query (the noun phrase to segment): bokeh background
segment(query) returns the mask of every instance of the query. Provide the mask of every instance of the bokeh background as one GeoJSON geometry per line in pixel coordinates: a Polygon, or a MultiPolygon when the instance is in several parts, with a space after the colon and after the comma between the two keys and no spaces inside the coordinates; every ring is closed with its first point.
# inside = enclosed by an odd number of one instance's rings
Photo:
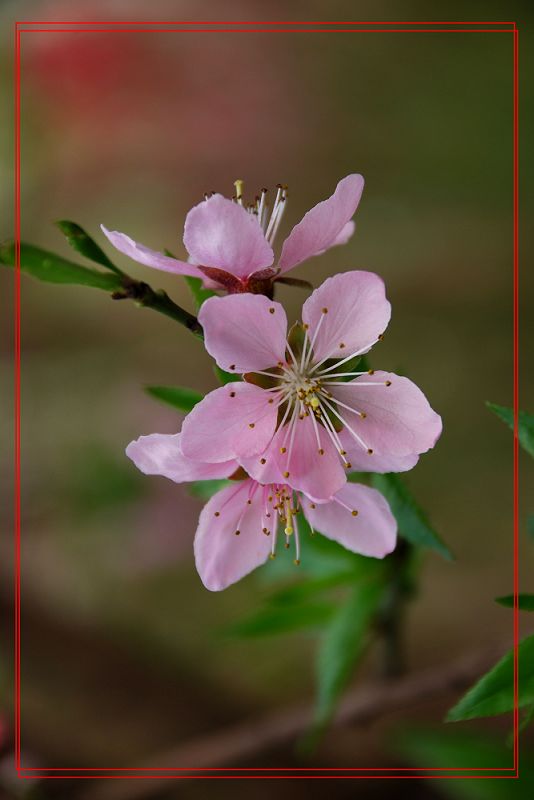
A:
{"type": "MultiPolygon", "coordinates": [[[[410,374],[445,419],[443,439],[406,480],[455,554],[455,564],[428,554],[406,628],[410,667],[432,665],[493,641],[511,642],[512,615],[492,600],[512,589],[512,439],[509,431],[484,408],[485,400],[512,405],[512,34],[154,33],[30,33],[22,38],[22,238],[70,256],[53,220],[75,219],[104,244],[99,224],[124,231],[150,246],[184,255],[181,238],[185,213],[210,189],[232,195],[234,179],[243,178],[250,193],[282,181],[291,187],[283,234],[348,172],[361,172],[367,181],[352,243],[299,267],[294,274],[318,285],[326,276],[344,269],[368,268],[384,276],[394,313],[385,341],[373,352],[373,364],[410,374]]],[[[163,479],[141,477],[124,455],[125,444],[142,433],[177,431],[181,418],[143,393],[146,384],[185,384],[204,391],[216,386],[210,360],[199,343],[172,321],[90,289],[50,286],[22,277],[22,391],[23,609],[22,622],[23,750],[26,763],[48,766],[111,766],[135,764],[192,737],[313,697],[313,635],[288,635],[281,639],[239,641],[220,633],[260,603],[269,583],[258,573],[222,594],[208,594],[195,573],[191,544],[202,501],[163,479]]],[[[375,19],[517,19],[528,38],[532,17],[530,3],[328,3],[230,3],[164,2],[47,1],[2,4],[3,107],[11,98],[12,19],[375,19]]],[[[454,692],[366,727],[335,729],[310,763],[289,749],[261,754],[251,765],[389,766],[403,763],[390,742],[394,732],[415,721],[439,724],[454,692]]],[[[534,410],[529,348],[534,330],[526,302],[534,282],[525,262],[521,288],[523,354],[522,406],[534,410]]],[[[4,405],[9,411],[12,377],[11,274],[1,272],[5,331],[1,345],[4,405]]],[[[117,255],[117,263],[193,310],[182,279],[153,272],[117,255]]],[[[11,132],[3,130],[2,238],[11,236],[11,132]]],[[[11,543],[8,535],[1,541],[2,613],[7,638],[11,616],[11,543]]],[[[4,701],[0,733],[7,760],[12,744],[9,657],[1,667],[4,701]]],[[[6,413],[4,523],[9,532],[11,427],[6,413]]],[[[301,290],[283,286],[278,295],[292,317],[305,297],[301,290]]],[[[190,783],[154,791],[154,797],[199,796],[200,786],[190,783]]],[[[40,787],[41,797],[81,797],[82,787],[40,787]]],[[[521,568],[527,590],[533,548],[522,533],[521,568]]],[[[534,510],[524,462],[521,519],[534,510]]],[[[404,789],[410,796],[433,797],[437,789],[416,784],[404,789]]],[[[527,85],[522,100],[524,131],[531,123],[527,85]]],[[[378,782],[365,788],[368,796],[387,796],[388,788],[378,782]]],[[[293,783],[279,787],[288,797],[304,791],[293,783]]],[[[355,787],[338,783],[334,791],[348,797],[355,787]]],[[[221,796],[247,789],[218,785],[221,796]]],[[[527,52],[522,63],[526,75],[532,58],[527,52]]],[[[529,203],[527,180],[521,198],[529,203]]]]}

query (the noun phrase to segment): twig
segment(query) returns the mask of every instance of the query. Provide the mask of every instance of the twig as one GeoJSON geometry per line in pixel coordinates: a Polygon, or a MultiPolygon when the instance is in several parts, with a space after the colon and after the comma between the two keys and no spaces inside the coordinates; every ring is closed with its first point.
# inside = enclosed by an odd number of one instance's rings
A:
{"type": "Polygon", "coordinates": [[[114,300],[131,299],[143,307],[151,308],[179,322],[194,334],[202,338],[203,330],[196,317],[173,302],[164,290],[154,290],[146,283],[134,280],[126,276],[123,280],[123,288],[113,292],[111,296],[114,300]]]}
{"type": "MultiPolygon", "coordinates": [[[[466,655],[448,664],[419,671],[392,682],[373,682],[357,689],[347,695],[333,721],[333,725],[359,725],[370,722],[387,713],[418,704],[431,697],[451,691],[461,692],[497,660],[505,648],[504,644],[466,655]]],[[[197,738],[158,754],[138,766],[147,769],[187,767],[194,773],[194,769],[242,764],[275,746],[286,745],[294,741],[311,723],[311,711],[309,707],[297,707],[273,715],[230,727],[208,736],[197,738]]],[[[153,779],[140,781],[123,781],[111,780],[93,783],[79,796],[79,800],[136,800],[157,795],[166,784],[166,778],[158,774],[153,779]]]]}

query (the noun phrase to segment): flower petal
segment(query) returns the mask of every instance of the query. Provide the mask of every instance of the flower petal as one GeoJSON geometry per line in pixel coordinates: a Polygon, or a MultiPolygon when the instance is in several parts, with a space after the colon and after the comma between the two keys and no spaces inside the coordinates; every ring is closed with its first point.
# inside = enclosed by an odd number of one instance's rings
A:
{"type": "Polygon", "coordinates": [[[169,257],[160,252],[154,251],[143,245],[135,241],[125,234],[117,231],[111,231],[101,225],[101,229],[111,243],[115,248],[135,261],[144,265],[164,271],[182,275],[186,275],[198,277],[203,277],[202,273],[195,265],[169,257]]]}
{"type": "Polygon", "coordinates": [[[127,456],[131,459],[141,472],[148,475],[161,475],[177,483],[201,480],[205,480],[229,477],[239,467],[235,459],[219,463],[205,463],[189,459],[184,456],[180,448],[181,432],[173,435],[156,433],[150,435],[142,436],[128,445],[126,449],[127,456]]]}
{"type": "MultiPolygon", "coordinates": [[[[338,407],[341,414],[353,431],[363,440],[362,451],[370,447],[374,452],[368,457],[371,463],[375,454],[387,456],[407,456],[424,453],[434,446],[441,433],[442,427],[441,417],[432,409],[422,391],[407,378],[383,371],[375,371],[374,373],[361,376],[350,382],[328,387],[333,395],[334,403],[337,400],[366,415],[364,419],[342,407],[338,407]]],[[[348,430],[343,434],[346,442],[348,430]]],[[[373,471],[370,465],[366,471],[373,471]]],[[[357,441],[353,435],[355,446],[357,441]]]]}
{"type": "Polygon", "coordinates": [[[382,558],[394,549],[396,542],[397,525],[387,502],[379,492],[373,489],[359,484],[347,483],[330,502],[316,505],[303,499],[303,511],[312,527],[330,539],[334,540],[349,550],[367,556],[382,558]]]}
{"type": "Polygon", "coordinates": [[[271,549],[270,537],[262,533],[262,513],[264,488],[249,479],[242,483],[224,488],[213,496],[204,507],[201,513],[194,543],[195,558],[197,569],[204,585],[209,591],[220,591],[239,580],[268,559],[271,549]]]}
{"type": "Polygon", "coordinates": [[[360,200],[364,184],[364,178],[358,174],[353,174],[346,177],[339,182],[333,195],[313,207],[293,229],[283,244],[279,265],[281,272],[286,272],[309,257],[316,255],[340,243],[339,236],[355,212],[360,200]]]}
{"type": "Polygon", "coordinates": [[[252,384],[241,382],[232,382],[211,392],[188,414],[183,423],[181,445],[182,451],[188,458],[205,462],[224,462],[234,458],[250,456],[263,451],[271,439],[275,429],[277,417],[277,408],[275,403],[269,403],[271,394],[252,384]]]}
{"type": "Polygon", "coordinates": [[[303,306],[302,321],[309,326],[309,334],[312,340],[318,327],[315,338],[313,359],[315,363],[327,357],[336,358],[344,358],[352,354],[362,354],[368,351],[387,327],[391,314],[391,307],[385,295],[385,287],[381,278],[376,274],[365,271],[352,271],[334,275],[326,280],[312,293],[303,306]]]}
{"type": "Polygon", "coordinates": [[[204,302],[199,313],[199,320],[204,330],[206,348],[223,370],[241,373],[258,370],[263,370],[285,360],[285,353],[287,330],[287,317],[282,306],[262,295],[255,295],[246,293],[211,298],[204,302]]]}
{"type": "Polygon", "coordinates": [[[319,501],[330,499],[347,482],[340,456],[322,425],[317,422],[317,436],[310,416],[303,419],[297,418],[293,424],[296,428],[291,448],[291,431],[287,424],[278,429],[270,444],[262,453],[240,461],[245,470],[254,478],[262,483],[286,483],[296,490],[304,492],[310,497],[319,501]]]}
{"type": "MultiPolygon", "coordinates": [[[[355,231],[356,225],[354,221],[350,220],[342,229],[338,235],[332,243],[328,249],[332,247],[346,244],[350,240],[353,235],[355,231]]],[[[321,250],[314,255],[319,255],[323,254],[327,250],[321,250]]]]}
{"type": "Polygon", "coordinates": [[[248,213],[245,208],[219,194],[215,194],[191,209],[186,218],[184,233],[184,244],[193,261],[202,266],[221,269],[239,278],[245,278],[256,271],[269,267],[275,258],[272,249],[266,240],[256,216],[248,213]]]}
{"type": "Polygon", "coordinates": [[[419,459],[419,454],[411,454],[402,456],[389,454],[382,454],[375,452],[371,455],[364,449],[360,443],[356,441],[346,428],[338,434],[340,440],[346,452],[346,457],[351,466],[353,471],[360,472],[386,473],[395,472],[403,472],[411,470],[417,463],[419,459]]]}

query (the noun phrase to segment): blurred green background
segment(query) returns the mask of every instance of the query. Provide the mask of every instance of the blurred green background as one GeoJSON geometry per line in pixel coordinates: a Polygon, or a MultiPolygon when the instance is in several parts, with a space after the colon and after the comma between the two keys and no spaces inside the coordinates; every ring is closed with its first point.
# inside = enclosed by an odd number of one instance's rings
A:
{"type": "MultiPolygon", "coordinates": [[[[378,272],[386,281],[394,315],[384,342],[373,353],[373,365],[410,374],[444,418],[444,435],[434,451],[423,457],[407,482],[457,557],[452,565],[431,554],[426,558],[419,594],[410,610],[407,634],[410,667],[433,665],[491,641],[512,641],[512,617],[492,599],[512,590],[512,442],[510,432],[483,407],[486,400],[512,405],[512,35],[507,33],[155,33],[47,33],[22,35],[22,237],[68,256],[70,251],[51,222],[64,217],[78,221],[105,246],[98,224],[126,232],[151,247],[184,254],[181,238],[186,211],[212,189],[231,195],[235,178],[243,178],[250,194],[281,181],[291,188],[284,234],[348,172],[361,172],[367,181],[351,243],[303,265],[292,274],[318,284],[335,271],[362,268],[378,272]]],[[[170,320],[89,289],[50,286],[22,277],[22,622],[23,750],[27,763],[48,766],[112,766],[137,763],[183,740],[312,697],[314,638],[302,635],[243,641],[221,637],[221,630],[258,605],[268,588],[268,574],[256,574],[220,595],[206,592],[193,567],[192,541],[201,501],[164,479],[142,477],[124,455],[125,444],[142,433],[178,431],[181,418],[143,393],[146,384],[186,384],[203,391],[215,387],[210,360],[200,344],[170,320]]],[[[2,22],[3,105],[11,99],[12,19],[344,19],[517,19],[527,35],[533,19],[531,3],[319,2],[227,3],[223,11],[217,3],[61,1],[3,3],[2,22]]],[[[265,753],[251,765],[387,766],[404,763],[389,741],[394,730],[415,721],[439,724],[455,693],[365,727],[332,731],[310,763],[291,752],[265,753]]],[[[521,279],[522,406],[534,411],[528,348],[534,332],[527,305],[534,279],[525,262],[521,279]]],[[[193,310],[182,279],[151,271],[117,255],[117,263],[193,310]]],[[[2,271],[5,324],[1,347],[6,406],[11,402],[12,330],[9,315],[13,276],[2,271]]],[[[10,536],[2,539],[2,615],[7,631],[11,622],[10,536]]],[[[2,185],[2,239],[12,235],[10,180],[2,185]]],[[[11,427],[6,417],[5,509],[11,504],[11,427]]],[[[305,296],[298,288],[281,287],[278,297],[295,316],[305,296]]],[[[532,510],[530,465],[524,463],[521,520],[532,510]]],[[[533,550],[522,537],[521,567],[527,591],[533,550]]],[[[194,795],[201,790],[191,784],[167,788],[161,796],[194,795]]],[[[10,129],[3,129],[3,168],[11,171],[10,129]]],[[[527,85],[522,100],[524,135],[532,126],[527,85]]],[[[404,790],[411,797],[434,797],[419,781],[404,790]]],[[[10,703],[5,701],[4,749],[10,748],[10,703]]],[[[477,726],[506,732],[503,720],[477,726]]],[[[1,682],[10,687],[10,666],[6,659],[1,682]]],[[[387,791],[377,782],[367,790],[372,797],[387,791]]],[[[532,57],[526,53],[521,67],[526,76],[532,57]]],[[[357,790],[337,783],[340,796],[357,790]]],[[[280,792],[302,793],[294,784],[280,792]]],[[[527,180],[521,198],[529,203],[527,180]]]]}

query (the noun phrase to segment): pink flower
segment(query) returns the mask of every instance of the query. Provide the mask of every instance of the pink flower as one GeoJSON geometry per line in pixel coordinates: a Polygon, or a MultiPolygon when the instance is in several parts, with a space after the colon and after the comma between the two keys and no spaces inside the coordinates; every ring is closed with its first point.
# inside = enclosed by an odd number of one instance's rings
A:
{"type": "Polygon", "coordinates": [[[138,262],[164,271],[199,277],[215,288],[223,289],[230,293],[252,292],[269,294],[272,281],[309,257],[319,254],[333,246],[346,243],[356,227],[351,220],[359,203],[364,183],[361,175],[354,174],[346,177],[339,182],[333,195],[310,210],[293,229],[283,244],[278,265],[273,267],[275,256],[272,248],[287,202],[287,188],[279,186],[272,208],[267,203],[267,190],[263,189],[252,205],[244,206],[242,195],[242,181],[236,181],[237,196],[233,201],[215,193],[190,210],[186,218],[184,233],[184,243],[189,256],[188,263],[149,249],[122,233],[101,228],[110,242],[121,252],[138,262]]]}
{"type": "MultiPolygon", "coordinates": [[[[219,591],[236,582],[274,555],[279,535],[283,535],[287,546],[295,540],[295,563],[300,563],[300,542],[297,512],[302,512],[312,531],[316,530],[350,550],[368,556],[382,558],[395,548],[397,526],[386,501],[378,491],[349,482],[328,501],[320,504],[282,482],[263,486],[246,475],[244,480],[237,480],[219,491],[209,500],[201,512],[194,543],[196,566],[203,583],[210,591],[219,591]]],[[[240,469],[237,461],[205,464],[188,459],[181,450],[181,435],[154,434],[141,437],[127,446],[126,453],[143,473],[165,476],[176,482],[229,477],[240,469]]]]}
{"type": "Polygon", "coordinates": [[[350,362],[368,351],[381,339],[391,314],[382,279],[372,273],[354,270],[328,278],[303,304],[302,325],[288,333],[284,307],[262,295],[243,294],[209,298],[202,306],[198,317],[204,329],[206,348],[223,370],[244,374],[245,381],[230,383],[208,394],[189,414],[183,424],[182,449],[185,456],[203,462],[218,463],[236,459],[251,477],[263,484],[286,484],[316,500],[328,500],[346,485],[345,469],[378,473],[412,469],[420,454],[433,447],[442,430],[441,419],[431,408],[423,393],[407,378],[383,371],[357,372],[350,362]]]}

